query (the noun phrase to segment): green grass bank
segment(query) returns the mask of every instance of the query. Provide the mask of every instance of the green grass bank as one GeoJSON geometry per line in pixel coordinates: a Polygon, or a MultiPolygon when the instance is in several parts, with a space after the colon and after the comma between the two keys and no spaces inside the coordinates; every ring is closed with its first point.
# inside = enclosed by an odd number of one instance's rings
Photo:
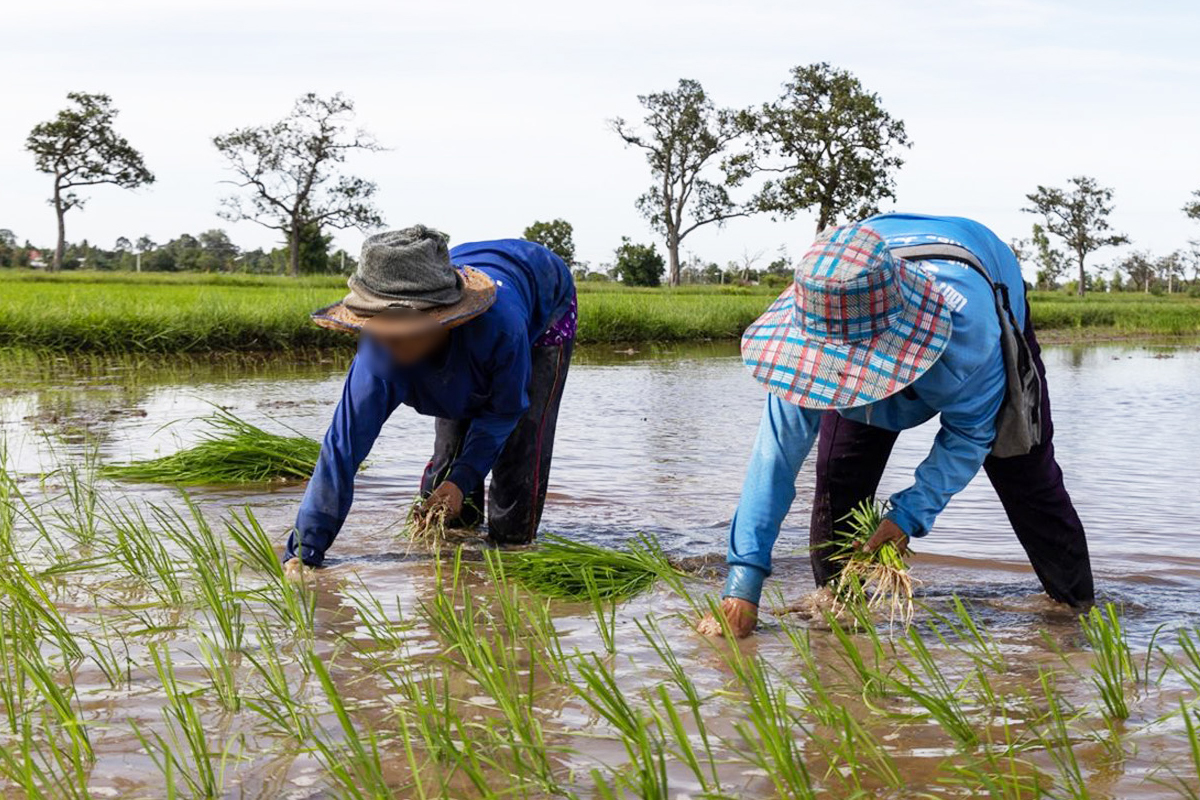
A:
{"type": "MultiPolygon", "coordinates": [[[[315,327],[307,320],[309,312],[342,296],[345,282],[337,277],[292,278],[244,275],[73,272],[53,274],[13,271],[0,273],[0,347],[70,352],[217,352],[279,350],[350,345],[353,339],[315,327]]],[[[764,288],[694,286],[677,289],[637,289],[602,283],[580,284],[580,343],[600,343],[734,339],[769,304],[776,292],[764,288]]],[[[1200,299],[1177,295],[1160,297],[1137,294],[1096,295],[1081,299],[1057,293],[1036,293],[1031,297],[1035,323],[1040,331],[1055,331],[1056,339],[1200,335],[1200,299]]]]}

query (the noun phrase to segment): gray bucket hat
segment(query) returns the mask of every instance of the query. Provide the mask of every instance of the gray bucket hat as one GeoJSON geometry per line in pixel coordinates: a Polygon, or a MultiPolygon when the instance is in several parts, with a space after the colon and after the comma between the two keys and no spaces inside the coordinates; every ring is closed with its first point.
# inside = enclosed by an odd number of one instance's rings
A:
{"type": "Polygon", "coordinates": [[[495,300],[495,283],[483,273],[470,267],[456,268],[449,258],[448,235],[423,225],[415,225],[408,228],[376,234],[365,239],[357,272],[347,280],[350,292],[342,301],[312,313],[313,322],[323,327],[349,332],[367,329],[387,335],[401,335],[439,326],[450,327],[462,324],[486,311],[495,300]]]}

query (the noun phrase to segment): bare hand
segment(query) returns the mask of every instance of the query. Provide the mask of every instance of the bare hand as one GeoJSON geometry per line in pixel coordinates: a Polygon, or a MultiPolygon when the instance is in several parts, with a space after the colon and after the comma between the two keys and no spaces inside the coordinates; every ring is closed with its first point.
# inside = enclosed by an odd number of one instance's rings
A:
{"type": "MultiPolygon", "coordinates": [[[[720,610],[734,636],[739,639],[749,636],[755,629],[757,622],[758,605],[739,598],[727,597],[721,601],[720,610]]],[[[719,636],[723,634],[723,627],[720,621],[711,613],[705,616],[697,625],[697,631],[701,634],[707,636],[719,636]]]]}
{"type": "Polygon", "coordinates": [[[299,558],[293,558],[284,563],[283,567],[284,575],[286,579],[296,582],[304,582],[312,577],[316,569],[307,565],[299,558]]]}
{"type": "Polygon", "coordinates": [[[423,504],[423,510],[428,511],[437,509],[443,512],[446,520],[455,520],[461,516],[464,502],[464,495],[460,488],[452,482],[444,481],[430,494],[423,504]]]}
{"type": "Polygon", "coordinates": [[[907,553],[909,536],[897,525],[891,519],[884,519],[878,527],[875,533],[865,545],[865,551],[874,552],[888,542],[893,542],[901,554],[907,553]]]}

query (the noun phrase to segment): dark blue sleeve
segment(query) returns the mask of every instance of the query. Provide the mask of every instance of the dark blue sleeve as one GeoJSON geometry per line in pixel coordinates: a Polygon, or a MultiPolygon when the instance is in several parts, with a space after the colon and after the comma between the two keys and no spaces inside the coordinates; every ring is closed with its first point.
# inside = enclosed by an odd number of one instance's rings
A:
{"type": "Polygon", "coordinates": [[[505,443],[528,408],[529,402],[527,389],[531,373],[531,352],[529,343],[524,336],[506,336],[494,351],[488,368],[491,376],[491,391],[488,402],[483,412],[472,420],[459,455],[451,467],[447,478],[467,496],[481,483],[496,461],[505,443]]]}
{"type": "Polygon", "coordinates": [[[322,444],[316,468],[306,490],[286,551],[285,560],[299,556],[307,565],[320,566],[328,549],[338,534],[351,507],[357,470],[370,451],[385,421],[404,399],[405,387],[394,380],[386,380],[374,375],[361,355],[352,362],[343,387],[342,395],[322,444]]]}

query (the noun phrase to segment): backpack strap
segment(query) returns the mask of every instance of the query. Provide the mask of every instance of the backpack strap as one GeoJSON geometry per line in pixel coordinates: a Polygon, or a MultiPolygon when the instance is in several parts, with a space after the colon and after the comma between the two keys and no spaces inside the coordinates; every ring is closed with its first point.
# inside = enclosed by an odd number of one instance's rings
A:
{"type": "Polygon", "coordinates": [[[992,289],[994,294],[999,295],[1003,310],[1012,315],[1008,286],[994,281],[980,259],[968,249],[959,245],[944,243],[931,243],[892,248],[890,252],[895,256],[909,261],[934,260],[948,260],[961,263],[969,267],[984,278],[992,289]]]}

